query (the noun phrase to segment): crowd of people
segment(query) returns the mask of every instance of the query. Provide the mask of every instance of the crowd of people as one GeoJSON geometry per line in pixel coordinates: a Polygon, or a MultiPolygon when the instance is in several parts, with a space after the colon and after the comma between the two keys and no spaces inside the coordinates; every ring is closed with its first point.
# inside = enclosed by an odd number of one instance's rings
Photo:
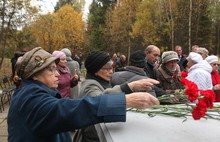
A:
{"type": "Polygon", "coordinates": [[[193,46],[191,51],[187,56],[183,54],[181,46],[176,46],[174,51],[166,51],[161,54],[160,49],[154,45],[148,45],[145,50],[141,50],[135,51],[130,55],[128,65],[126,56],[119,53],[115,54],[111,57],[109,53],[102,51],[91,51],[86,58],[84,63],[87,73],[84,80],[80,80],[80,71],[81,65],[72,56],[72,52],[67,48],[55,51],[51,54],[44,50],[43,48],[37,47],[23,54],[16,59],[16,63],[13,70],[18,77],[14,79],[18,85],[17,89],[13,95],[8,115],[8,142],[25,141],[50,141],[59,142],[63,141],[92,142],[99,142],[99,138],[94,125],[98,123],[121,122],[126,122],[126,108],[134,108],[143,109],[151,107],[160,103],[157,97],[164,95],[169,95],[184,89],[179,80],[181,71],[188,72],[187,79],[197,84],[198,88],[202,90],[214,89],[216,97],[216,102],[220,102],[220,91],[219,60],[218,56],[214,55],[209,55],[209,51],[205,47],[193,46]],[[72,141],[71,134],[74,131],[74,136],[72,141]]]}

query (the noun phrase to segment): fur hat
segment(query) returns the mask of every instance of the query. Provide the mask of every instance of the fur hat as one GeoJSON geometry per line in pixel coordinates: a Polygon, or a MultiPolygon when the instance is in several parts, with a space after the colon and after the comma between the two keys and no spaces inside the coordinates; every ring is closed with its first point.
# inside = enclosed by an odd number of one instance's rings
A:
{"type": "Polygon", "coordinates": [[[146,60],[146,56],[144,51],[140,50],[138,50],[136,51],[132,53],[131,53],[130,58],[129,62],[130,60],[130,65],[142,68],[146,67],[145,66],[146,60]]]}
{"type": "Polygon", "coordinates": [[[53,62],[55,61],[56,63],[60,60],[54,57],[49,53],[40,47],[37,47],[27,52],[21,57],[18,60],[15,67],[18,75],[19,76],[23,79],[28,79],[34,75],[36,73],[42,70],[48,66],[53,62]]]}
{"type": "Polygon", "coordinates": [[[176,52],[172,51],[165,51],[167,52],[163,52],[162,57],[162,64],[164,64],[170,61],[176,60],[179,61],[178,54],[176,52]]]}
{"type": "Polygon", "coordinates": [[[197,53],[193,52],[190,52],[189,56],[186,58],[191,60],[195,63],[198,63],[203,61],[203,59],[201,55],[197,53]]]}
{"type": "Polygon", "coordinates": [[[100,51],[92,51],[87,57],[85,61],[85,68],[86,68],[88,73],[93,74],[94,74],[100,70],[103,66],[111,60],[110,56],[106,52],[100,51]]]}
{"type": "Polygon", "coordinates": [[[214,55],[209,55],[211,56],[208,56],[205,60],[210,64],[214,62],[218,62],[218,57],[214,55]]]}

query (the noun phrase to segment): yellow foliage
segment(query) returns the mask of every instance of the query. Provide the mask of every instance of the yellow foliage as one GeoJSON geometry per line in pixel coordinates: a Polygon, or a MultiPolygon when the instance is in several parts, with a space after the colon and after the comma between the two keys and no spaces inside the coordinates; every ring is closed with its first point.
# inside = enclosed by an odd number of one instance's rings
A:
{"type": "Polygon", "coordinates": [[[79,49],[82,45],[84,41],[83,37],[85,24],[83,20],[82,19],[82,13],[79,13],[72,8],[71,5],[67,4],[60,8],[56,13],[44,15],[39,18],[32,26],[32,32],[36,39],[36,41],[39,45],[40,46],[50,51],[52,51],[56,49],[58,50],[67,47],[74,49],[79,49]]]}
{"type": "Polygon", "coordinates": [[[132,27],[133,31],[131,35],[134,37],[142,36],[144,40],[144,43],[153,43],[151,44],[158,42],[159,40],[157,33],[158,29],[158,23],[157,16],[158,18],[157,4],[158,6],[157,1],[151,1],[146,0],[145,2],[144,0],[141,6],[140,4],[140,8],[138,12],[137,13],[137,19],[133,26],[132,27]]]}

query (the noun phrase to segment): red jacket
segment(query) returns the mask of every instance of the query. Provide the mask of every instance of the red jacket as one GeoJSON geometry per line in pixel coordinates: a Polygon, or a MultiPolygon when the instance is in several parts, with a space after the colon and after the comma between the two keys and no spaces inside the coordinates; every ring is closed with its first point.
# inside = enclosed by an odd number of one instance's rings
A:
{"type": "MultiPolygon", "coordinates": [[[[217,84],[220,84],[220,77],[218,72],[216,71],[213,71],[211,74],[213,87],[214,86],[217,84]]],[[[216,91],[215,90],[216,97],[215,102],[220,102],[220,90],[216,91]]]]}

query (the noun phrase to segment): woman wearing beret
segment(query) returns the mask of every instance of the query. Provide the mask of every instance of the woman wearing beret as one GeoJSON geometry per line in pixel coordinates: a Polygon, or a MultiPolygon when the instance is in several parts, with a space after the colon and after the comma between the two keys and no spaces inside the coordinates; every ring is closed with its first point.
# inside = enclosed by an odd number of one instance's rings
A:
{"type": "Polygon", "coordinates": [[[215,100],[215,102],[220,102],[220,77],[218,72],[218,68],[219,64],[218,57],[214,55],[211,55],[207,57],[206,60],[212,67],[211,77],[212,79],[213,90],[214,90],[216,95],[215,100]]]}
{"type": "Polygon", "coordinates": [[[57,63],[59,59],[55,58],[49,53],[39,47],[37,47],[28,52],[22,57],[18,61],[16,64],[16,70],[21,79],[21,87],[14,92],[8,114],[8,141],[11,142],[72,142],[71,136],[69,132],[70,131],[91,125],[103,122],[107,123],[110,122],[126,122],[126,107],[132,107],[141,109],[149,107],[159,104],[159,101],[155,98],[150,96],[146,93],[133,93],[125,95],[124,93],[120,93],[109,95],[103,95],[95,97],[91,97],[87,96],[81,99],[74,100],[65,98],[61,99],[61,95],[56,89],[58,86],[58,78],[60,75],[57,70],[55,62],[57,63]]]}
{"type": "Polygon", "coordinates": [[[78,75],[76,74],[72,76],[70,73],[70,71],[68,67],[67,66],[66,54],[64,52],[60,51],[55,51],[52,53],[53,57],[58,58],[60,59],[57,65],[57,69],[60,75],[59,78],[58,88],[57,88],[60,93],[62,98],[70,98],[71,96],[71,88],[77,85],[78,83],[78,75]]]}
{"type": "MultiPolygon", "coordinates": [[[[85,67],[87,70],[86,80],[82,81],[80,91],[80,96],[82,97],[86,95],[87,96],[97,96],[102,94],[119,93],[123,92],[126,94],[134,92],[131,90],[147,90],[151,87],[148,86],[151,85],[159,83],[158,81],[151,79],[144,79],[137,81],[132,82],[127,84],[128,83],[125,83],[121,85],[117,85],[112,88],[110,84],[110,79],[113,73],[113,69],[112,65],[113,63],[108,53],[101,51],[92,51],[87,57],[85,63],[85,67]]],[[[78,131],[75,137],[77,141],[79,141],[84,142],[99,141],[99,139],[96,131],[94,126],[90,126],[79,130],[78,131]]],[[[153,96],[148,93],[146,93],[147,96],[151,98],[151,97],[155,98],[153,96]]]]}

